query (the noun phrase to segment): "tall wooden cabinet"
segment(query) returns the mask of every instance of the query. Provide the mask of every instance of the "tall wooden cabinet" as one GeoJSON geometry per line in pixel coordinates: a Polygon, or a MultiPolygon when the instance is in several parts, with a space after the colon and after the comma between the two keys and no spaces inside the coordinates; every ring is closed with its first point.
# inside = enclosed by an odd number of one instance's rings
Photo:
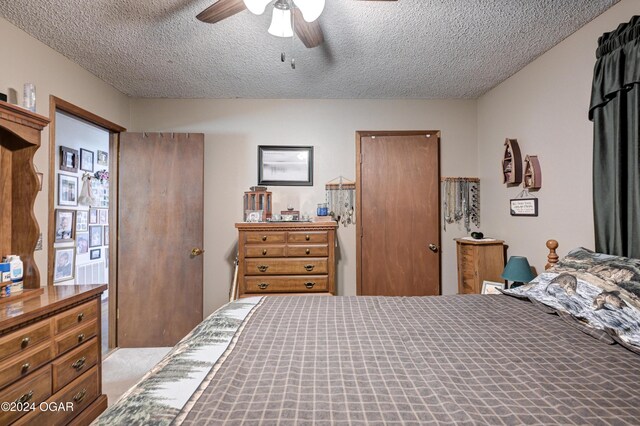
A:
{"type": "Polygon", "coordinates": [[[48,118],[0,100],[0,256],[12,254],[19,255],[24,263],[24,289],[38,289],[40,285],[39,273],[33,258],[33,254],[39,235],[39,228],[33,212],[33,208],[40,184],[33,165],[33,158],[36,151],[40,146],[40,133],[49,122],[48,118]]]}
{"type": "Polygon", "coordinates": [[[335,238],[337,223],[332,221],[306,223],[302,222],[241,223],[236,224],[239,234],[238,297],[261,295],[304,294],[324,295],[335,294],[335,238]]]}
{"type": "Polygon", "coordinates": [[[458,294],[480,294],[482,289],[483,281],[504,282],[501,277],[505,264],[505,250],[504,241],[498,240],[473,240],[460,238],[455,240],[457,245],[458,294]]]}

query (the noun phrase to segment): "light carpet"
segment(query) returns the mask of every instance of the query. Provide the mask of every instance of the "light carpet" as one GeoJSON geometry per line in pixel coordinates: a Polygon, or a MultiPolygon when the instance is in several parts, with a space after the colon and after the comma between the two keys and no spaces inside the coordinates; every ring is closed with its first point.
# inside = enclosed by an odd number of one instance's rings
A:
{"type": "Polygon", "coordinates": [[[109,407],[115,403],[119,397],[135,384],[154,366],[168,353],[171,348],[167,347],[159,348],[128,348],[118,349],[108,355],[102,364],[102,376],[103,392],[107,395],[109,407]]]}

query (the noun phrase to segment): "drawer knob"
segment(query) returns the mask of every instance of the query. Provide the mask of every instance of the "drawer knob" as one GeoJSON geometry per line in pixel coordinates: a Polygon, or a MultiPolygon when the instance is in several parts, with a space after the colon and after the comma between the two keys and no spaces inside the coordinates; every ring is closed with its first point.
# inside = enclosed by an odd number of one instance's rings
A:
{"type": "Polygon", "coordinates": [[[86,361],[86,357],[82,357],[74,362],[71,366],[73,368],[77,371],[79,371],[83,368],[86,361]]]}
{"type": "Polygon", "coordinates": [[[310,235],[306,234],[308,235],[305,235],[305,240],[308,241],[310,240],[310,235]]]}
{"type": "Polygon", "coordinates": [[[29,369],[30,367],[30,363],[26,363],[22,365],[21,370],[22,373],[26,373],[29,369]]]}
{"type": "Polygon", "coordinates": [[[267,249],[263,249],[262,252],[263,255],[266,255],[267,253],[267,249]]]}
{"type": "Polygon", "coordinates": [[[315,283],[316,282],[307,282],[304,284],[307,289],[312,289],[314,287],[315,283]]]}
{"type": "Polygon", "coordinates": [[[308,271],[313,271],[313,270],[315,266],[311,264],[306,264],[308,265],[304,265],[305,270],[308,271]]]}
{"type": "Polygon", "coordinates": [[[262,237],[262,241],[266,241],[267,240],[267,236],[265,235],[263,236],[262,237]]]}
{"type": "Polygon", "coordinates": [[[82,312],[77,315],[77,321],[80,322],[82,321],[84,317],[84,313],[82,312]]]}
{"type": "Polygon", "coordinates": [[[270,285],[267,283],[260,283],[259,282],[258,287],[263,290],[267,288],[270,285]]]}
{"type": "Polygon", "coordinates": [[[78,335],[77,338],[79,343],[83,341],[85,337],[86,336],[82,333],[78,335]]]}
{"type": "Polygon", "coordinates": [[[21,344],[21,348],[25,348],[29,345],[30,341],[30,338],[28,337],[26,337],[22,339],[21,344]]]}
{"type": "Polygon", "coordinates": [[[17,399],[15,401],[16,404],[22,404],[26,403],[32,399],[33,395],[33,390],[30,390],[29,392],[22,395],[17,399]]]}
{"type": "Polygon", "coordinates": [[[257,268],[260,272],[266,272],[268,268],[268,265],[258,265],[257,268]]]}
{"type": "Polygon", "coordinates": [[[310,249],[307,248],[305,251],[305,252],[307,255],[310,254],[310,249]]]}
{"type": "Polygon", "coordinates": [[[76,403],[80,403],[84,398],[86,394],[86,389],[83,389],[73,397],[73,399],[76,403]]]}

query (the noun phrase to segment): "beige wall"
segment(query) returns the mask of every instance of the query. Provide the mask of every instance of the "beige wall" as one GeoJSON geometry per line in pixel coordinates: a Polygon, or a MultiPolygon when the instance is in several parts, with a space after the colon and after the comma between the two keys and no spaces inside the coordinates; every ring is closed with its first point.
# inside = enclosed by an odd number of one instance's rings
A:
{"type": "MultiPolygon", "coordinates": [[[[242,219],[242,193],[257,182],[257,145],[313,145],[315,149],[314,187],[272,187],[274,194],[274,212],[285,208],[289,203],[305,212],[314,213],[317,203],[325,200],[324,183],[340,175],[355,179],[355,130],[441,130],[441,171],[443,175],[474,175],[476,171],[476,101],[320,100],[136,100],[132,102],[132,131],[200,132],[205,134],[205,313],[209,313],[226,302],[230,283],[232,279],[237,237],[234,223],[242,219]]],[[[338,294],[355,295],[355,226],[339,229],[340,258],[338,264],[338,294]]],[[[443,292],[448,295],[456,292],[455,248],[452,239],[465,233],[450,226],[443,238],[443,292]]]]}
{"type": "MultiPolygon", "coordinates": [[[[3,60],[0,75],[0,92],[6,93],[13,89],[17,94],[18,105],[22,103],[22,87],[25,82],[35,83],[36,88],[36,113],[49,117],[49,94],[57,96],[125,127],[129,125],[129,98],[66,58],[0,17],[0,56],[3,60]]],[[[45,175],[43,190],[36,199],[34,209],[43,237],[43,250],[35,252],[35,259],[41,275],[41,284],[46,286],[48,209],[49,137],[49,126],[42,132],[41,147],[36,153],[34,162],[37,169],[45,175]]]]}
{"type": "Polygon", "coordinates": [[[597,40],[604,32],[614,30],[620,23],[629,21],[632,16],[640,13],[640,3],[636,0],[623,0],[478,100],[478,168],[482,183],[482,205],[483,231],[505,240],[509,246],[508,255],[525,255],[540,272],[546,263],[546,239],[554,238],[560,242],[559,254],[565,254],[571,248],[582,246],[593,249],[594,243],[592,200],[592,124],[587,117],[597,40]],[[522,188],[508,188],[501,183],[500,164],[504,139],[517,138],[523,155],[532,154],[539,156],[543,177],[543,187],[536,194],[539,200],[539,214],[537,218],[511,217],[509,213],[509,199],[516,197],[522,188]]]}

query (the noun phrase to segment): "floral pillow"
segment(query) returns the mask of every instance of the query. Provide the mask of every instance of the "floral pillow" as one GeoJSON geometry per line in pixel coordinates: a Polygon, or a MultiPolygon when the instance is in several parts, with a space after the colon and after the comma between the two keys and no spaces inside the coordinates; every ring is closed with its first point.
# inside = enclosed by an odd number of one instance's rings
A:
{"type": "Polygon", "coordinates": [[[617,342],[640,354],[640,260],[595,253],[582,247],[572,251],[555,266],[547,272],[541,274],[529,284],[512,289],[504,290],[506,294],[530,300],[548,312],[554,312],[585,332],[609,343],[617,342]]]}

